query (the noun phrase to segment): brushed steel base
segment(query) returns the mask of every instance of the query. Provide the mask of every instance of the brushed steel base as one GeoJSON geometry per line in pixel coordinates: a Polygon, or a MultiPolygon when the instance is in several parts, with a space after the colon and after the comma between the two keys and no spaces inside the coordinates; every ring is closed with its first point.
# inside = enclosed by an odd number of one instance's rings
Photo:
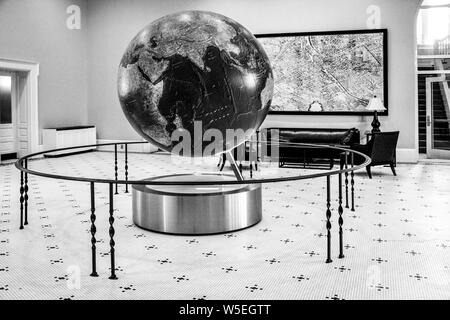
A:
{"type": "MultiPolygon", "coordinates": [[[[132,202],[133,220],[136,225],[145,229],[158,232],[176,234],[188,234],[193,235],[222,233],[234,231],[252,226],[261,221],[262,217],[261,184],[243,184],[241,185],[208,185],[196,186],[192,185],[176,186],[154,186],[132,185],[132,202]]],[[[198,175],[189,174],[164,176],[148,180],[171,181],[191,181],[195,180],[210,181],[236,179],[235,176],[211,173],[198,175]]]]}

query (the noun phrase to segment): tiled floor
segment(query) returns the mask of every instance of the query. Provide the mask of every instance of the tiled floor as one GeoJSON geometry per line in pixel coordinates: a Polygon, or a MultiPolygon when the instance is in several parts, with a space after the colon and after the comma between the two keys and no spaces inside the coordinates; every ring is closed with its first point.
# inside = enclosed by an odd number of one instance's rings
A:
{"type": "MultiPolygon", "coordinates": [[[[364,172],[356,174],[356,213],[346,210],[344,215],[345,259],[338,259],[336,199],[333,199],[333,263],[325,265],[326,245],[324,179],[264,185],[263,194],[264,219],[253,228],[230,234],[209,236],[173,236],[153,233],[137,228],[131,222],[131,195],[122,193],[115,197],[117,281],[108,280],[109,270],[108,200],[106,184],[97,188],[98,279],[90,277],[89,189],[87,184],[30,177],[30,223],[25,230],[19,230],[18,206],[19,173],[12,165],[0,166],[0,299],[234,299],[450,299],[450,166],[443,164],[398,165],[398,177],[392,176],[388,168],[374,168],[374,179],[369,181],[364,172]]],[[[112,177],[112,153],[95,152],[70,157],[32,161],[29,167],[69,174],[112,177]]],[[[129,156],[131,178],[191,171],[189,166],[170,162],[168,155],[151,155],[133,154],[129,156]]]]}

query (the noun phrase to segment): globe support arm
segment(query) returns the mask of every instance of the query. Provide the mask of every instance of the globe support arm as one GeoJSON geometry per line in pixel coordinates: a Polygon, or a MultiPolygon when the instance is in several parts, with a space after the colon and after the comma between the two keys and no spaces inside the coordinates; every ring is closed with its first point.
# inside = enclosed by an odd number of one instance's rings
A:
{"type": "Polygon", "coordinates": [[[238,181],[243,181],[244,179],[242,174],[239,169],[231,152],[229,150],[226,154],[227,158],[234,173],[238,181]]]}

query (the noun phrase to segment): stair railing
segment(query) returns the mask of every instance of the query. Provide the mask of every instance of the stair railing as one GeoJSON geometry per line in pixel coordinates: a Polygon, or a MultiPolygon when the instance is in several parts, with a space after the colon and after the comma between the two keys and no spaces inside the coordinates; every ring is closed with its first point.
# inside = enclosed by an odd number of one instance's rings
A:
{"type": "MultiPolygon", "coordinates": [[[[441,93],[443,100],[444,108],[447,120],[448,119],[450,119],[450,90],[449,83],[450,82],[446,81],[446,77],[445,74],[443,74],[439,77],[440,79],[438,80],[442,81],[440,87],[441,93]]],[[[442,59],[434,59],[435,61],[435,70],[437,70],[441,71],[445,70],[443,64],[442,59]]],[[[449,130],[450,128],[450,121],[448,124],[449,130]]]]}
{"type": "Polygon", "coordinates": [[[443,39],[437,40],[434,43],[434,50],[435,54],[440,55],[449,55],[450,53],[450,36],[447,37],[443,39]]]}

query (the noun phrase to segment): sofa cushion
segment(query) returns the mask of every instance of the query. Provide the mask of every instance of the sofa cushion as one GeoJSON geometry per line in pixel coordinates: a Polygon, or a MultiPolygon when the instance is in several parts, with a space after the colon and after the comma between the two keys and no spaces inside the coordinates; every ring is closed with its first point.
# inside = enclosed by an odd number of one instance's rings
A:
{"type": "Polygon", "coordinates": [[[351,128],[344,134],[340,141],[340,144],[343,145],[347,145],[351,142],[353,137],[355,134],[357,129],[355,128],[351,128]]]}
{"type": "Polygon", "coordinates": [[[317,143],[338,144],[346,137],[347,133],[346,131],[324,130],[319,131],[309,130],[300,130],[295,132],[291,131],[280,132],[280,141],[286,142],[299,143],[317,143]]]}

